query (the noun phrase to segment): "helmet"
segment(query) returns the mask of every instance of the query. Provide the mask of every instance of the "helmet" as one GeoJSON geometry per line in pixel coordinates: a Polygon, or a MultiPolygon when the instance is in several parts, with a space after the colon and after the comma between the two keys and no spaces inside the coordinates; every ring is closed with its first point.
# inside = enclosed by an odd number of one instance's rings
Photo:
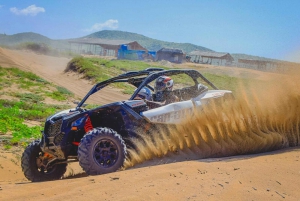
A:
{"type": "Polygon", "coordinates": [[[152,100],[152,94],[150,89],[146,87],[144,87],[138,92],[137,97],[148,100],[152,100]]]}
{"type": "Polygon", "coordinates": [[[173,85],[173,81],[170,77],[166,76],[161,76],[157,78],[154,86],[155,93],[159,92],[168,91],[172,91],[173,85]]]}

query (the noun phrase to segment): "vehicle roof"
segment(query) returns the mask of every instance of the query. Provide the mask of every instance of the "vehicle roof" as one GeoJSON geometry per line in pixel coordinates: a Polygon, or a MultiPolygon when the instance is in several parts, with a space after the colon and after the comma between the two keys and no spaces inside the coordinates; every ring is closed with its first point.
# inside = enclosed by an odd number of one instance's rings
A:
{"type": "Polygon", "coordinates": [[[138,88],[133,94],[130,99],[133,99],[137,94],[142,87],[145,86],[152,81],[159,77],[159,76],[166,75],[170,76],[184,73],[191,77],[194,81],[196,84],[197,82],[197,78],[201,77],[204,81],[212,87],[212,88],[217,89],[217,87],[215,86],[199,72],[195,70],[191,69],[174,69],[166,70],[162,68],[147,68],[147,69],[140,71],[130,71],[125,73],[109,79],[98,83],[94,85],[94,86],[83,99],[78,105],[78,107],[82,107],[80,106],[86,101],[89,96],[103,88],[108,85],[115,82],[126,82],[131,84],[137,87],[138,88]],[[145,76],[146,77],[141,77],[141,76],[145,76]]]}

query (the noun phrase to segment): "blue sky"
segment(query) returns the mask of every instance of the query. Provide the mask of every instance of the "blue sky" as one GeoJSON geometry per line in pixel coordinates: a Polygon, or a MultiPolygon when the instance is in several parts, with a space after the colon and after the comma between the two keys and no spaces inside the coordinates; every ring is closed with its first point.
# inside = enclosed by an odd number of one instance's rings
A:
{"type": "Polygon", "coordinates": [[[152,38],[171,42],[190,43],[206,47],[219,52],[241,53],[291,61],[300,62],[300,0],[185,0],[154,0],[150,1],[122,0],[105,1],[101,0],[28,0],[0,0],[0,32],[10,35],[23,32],[35,32],[53,39],[66,39],[80,37],[102,30],[117,30],[137,33],[152,38]]]}

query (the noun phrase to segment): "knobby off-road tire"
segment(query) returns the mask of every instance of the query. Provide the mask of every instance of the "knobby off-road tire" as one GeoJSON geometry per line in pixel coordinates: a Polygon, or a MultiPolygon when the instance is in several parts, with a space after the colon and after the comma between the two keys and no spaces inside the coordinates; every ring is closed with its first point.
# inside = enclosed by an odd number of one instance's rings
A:
{"type": "Polygon", "coordinates": [[[88,132],[81,140],[80,144],[78,148],[78,154],[79,164],[88,175],[95,175],[104,174],[116,171],[122,167],[125,160],[125,157],[127,153],[125,143],[121,136],[113,130],[108,128],[95,128],[88,132]]]}
{"type": "Polygon", "coordinates": [[[46,170],[42,167],[38,167],[38,163],[39,159],[43,154],[40,147],[40,142],[41,141],[37,140],[29,144],[26,148],[22,155],[21,162],[22,170],[24,174],[27,179],[33,182],[47,181],[51,180],[55,180],[59,179],[63,176],[67,169],[67,164],[58,164],[46,170]]]}

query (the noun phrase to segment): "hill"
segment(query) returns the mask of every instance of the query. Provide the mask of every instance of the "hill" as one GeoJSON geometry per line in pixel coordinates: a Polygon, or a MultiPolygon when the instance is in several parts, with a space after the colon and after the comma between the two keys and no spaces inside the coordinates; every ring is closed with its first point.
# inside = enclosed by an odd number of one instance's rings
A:
{"type": "Polygon", "coordinates": [[[0,34],[0,44],[7,45],[13,45],[25,42],[33,42],[51,44],[53,40],[49,38],[39,34],[31,32],[26,32],[24,33],[20,33],[12,35],[0,34]]]}
{"type": "Polygon", "coordinates": [[[91,38],[113,39],[123,40],[136,41],[144,47],[149,50],[157,51],[158,50],[164,47],[175,48],[182,49],[183,51],[188,53],[196,49],[204,51],[213,51],[210,49],[205,47],[199,46],[189,43],[180,43],[168,42],[154,39],[144,36],[140,34],[133,33],[121,31],[119,31],[104,30],[102,31],[96,32],[92,34],[85,36],[91,38]]]}
{"type": "MultiPolygon", "coordinates": [[[[116,40],[123,40],[136,41],[149,50],[157,51],[163,47],[176,48],[181,49],[185,52],[188,53],[194,50],[211,51],[215,51],[208,48],[189,43],[179,43],[163,41],[155,39],[150,38],[140,34],[122,31],[105,30],[96,32],[86,36],[80,38],[96,38],[116,40]]],[[[0,46],[14,46],[26,42],[43,43],[48,45],[54,49],[64,50],[68,50],[69,46],[68,39],[60,40],[54,40],[37,33],[29,32],[22,33],[14,34],[12,35],[0,34],[0,46]]],[[[239,53],[231,54],[236,62],[239,59],[252,59],[270,61],[280,61],[273,59],[267,58],[250,55],[239,53]]]]}
{"type": "MultiPolygon", "coordinates": [[[[123,40],[136,41],[149,50],[157,51],[163,47],[176,48],[181,49],[185,52],[190,52],[197,49],[204,51],[212,51],[211,49],[189,43],[179,43],[169,42],[153,39],[139,34],[121,31],[113,31],[105,30],[101,31],[82,37],[83,38],[96,38],[116,40],[123,40]]],[[[68,39],[62,40],[53,40],[40,34],[35,33],[31,32],[23,32],[25,33],[20,33],[12,35],[0,34],[0,45],[5,46],[12,46],[17,45],[21,43],[28,42],[42,43],[46,44],[50,46],[54,49],[65,49],[69,48],[68,39]]]]}
{"type": "Polygon", "coordinates": [[[0,45],[5,46],[15,46],[22,43],[30,42],[37,43],[41,43],[46,44],[55,49],[63,49],[68,48],[68,44],[67,40],[54,40],[40,34],[31,32],[26,32],[22,33],[14,34],[12,35],[0,34],[0,45]]]}

